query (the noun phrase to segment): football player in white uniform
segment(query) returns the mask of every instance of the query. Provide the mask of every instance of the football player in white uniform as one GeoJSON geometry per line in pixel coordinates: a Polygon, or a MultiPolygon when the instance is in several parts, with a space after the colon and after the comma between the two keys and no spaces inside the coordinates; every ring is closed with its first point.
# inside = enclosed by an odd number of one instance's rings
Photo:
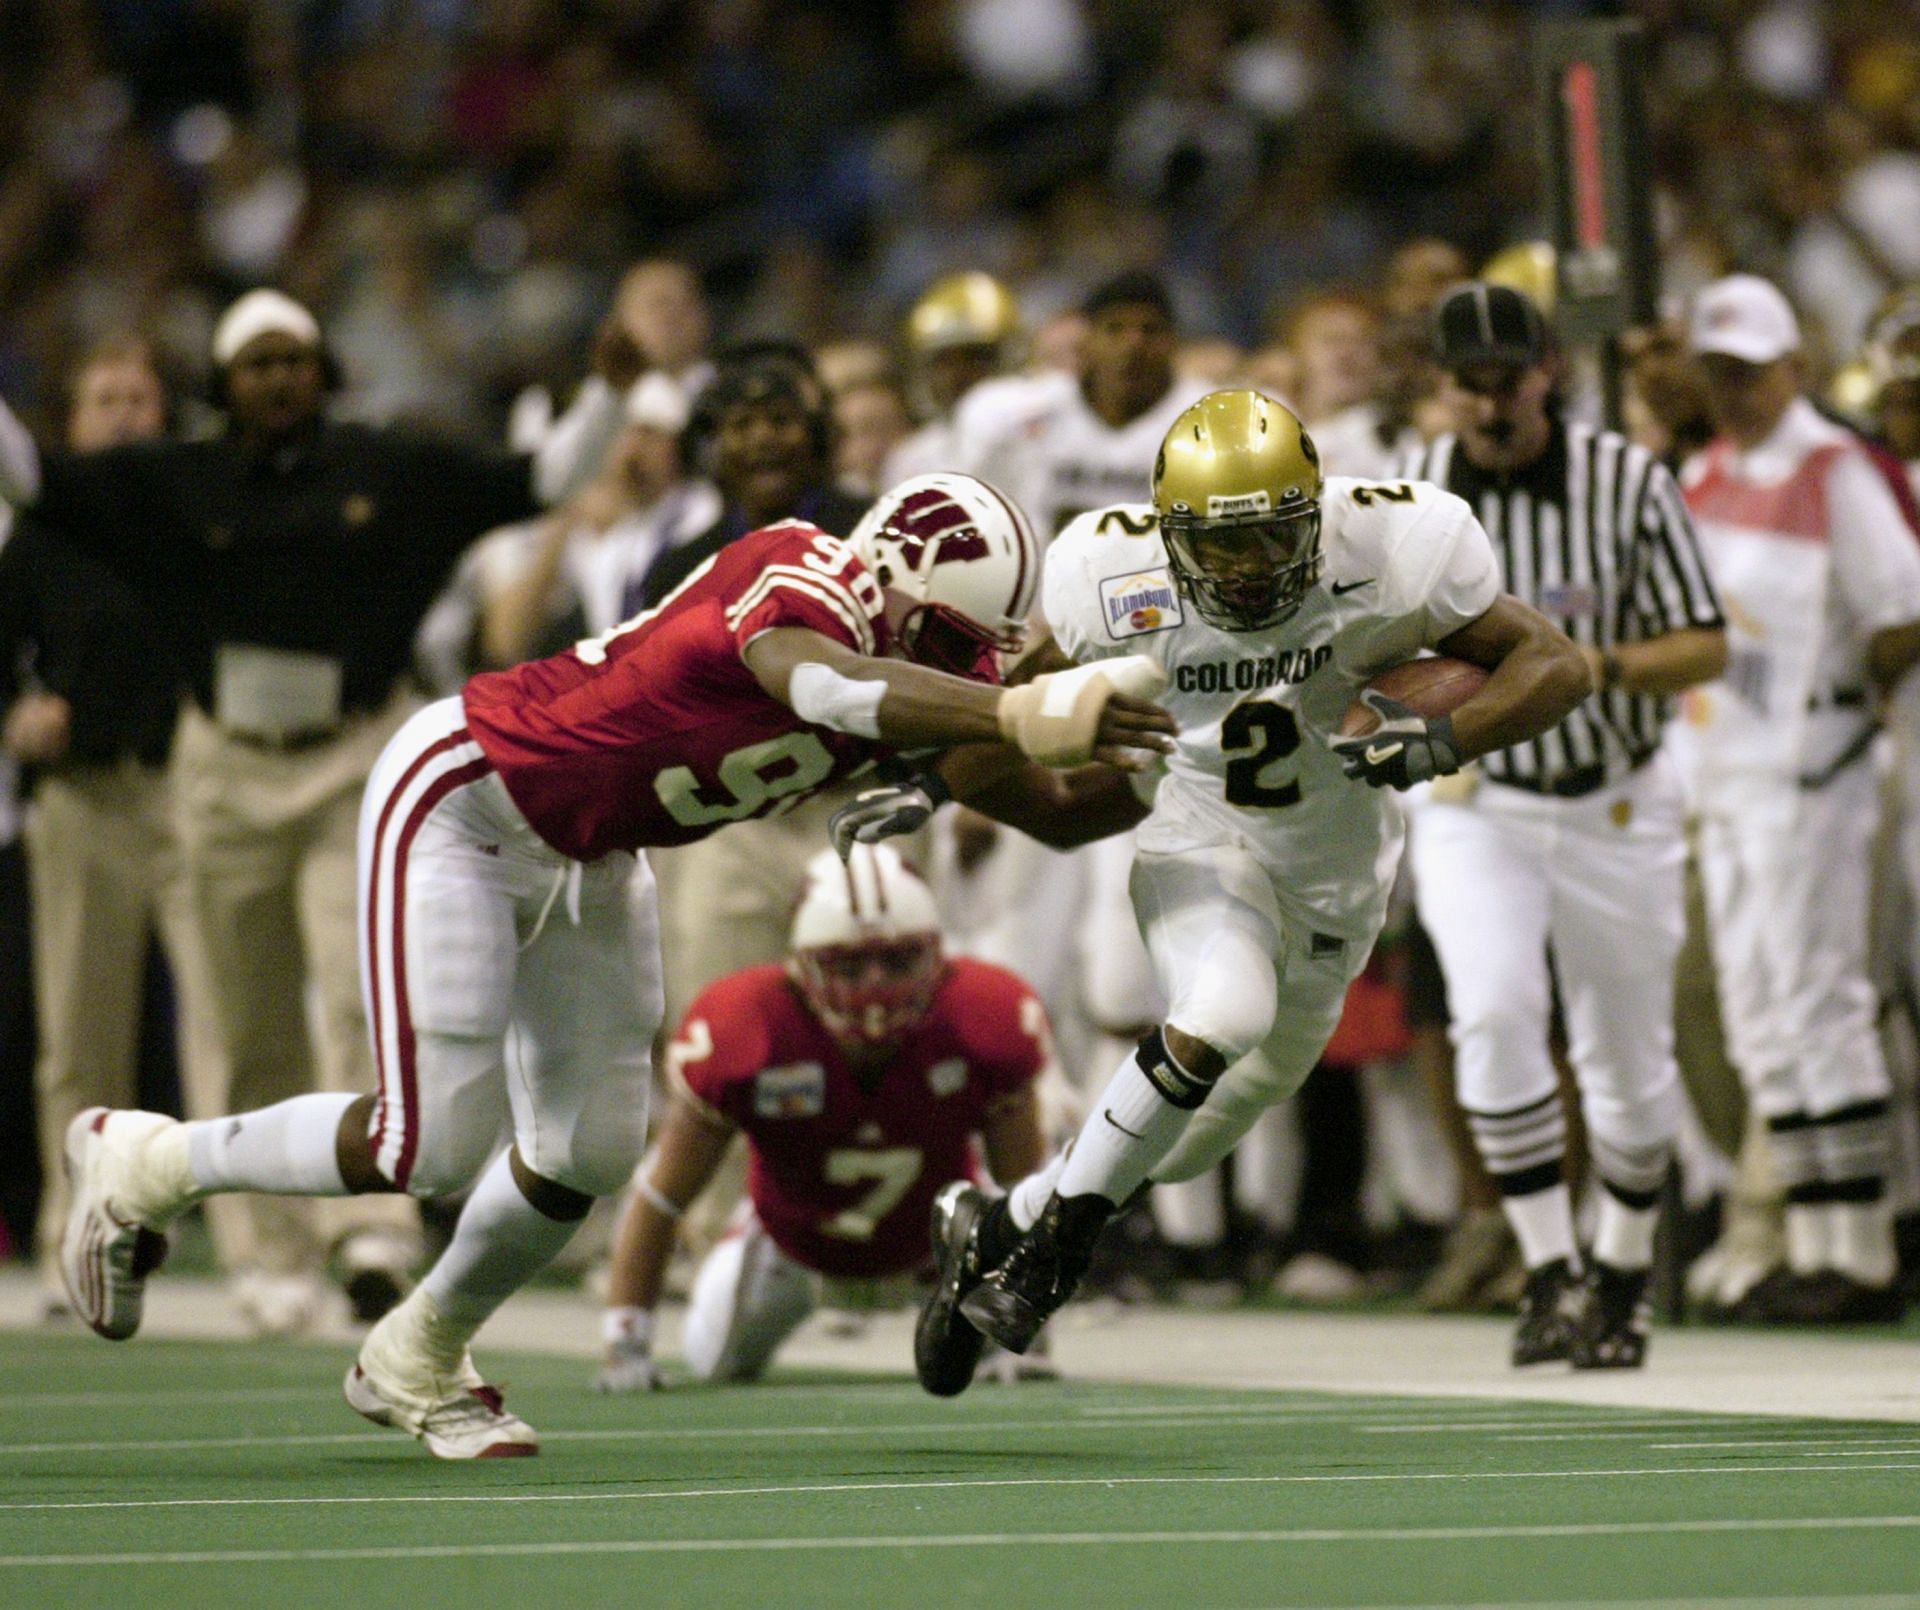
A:
{"type": "Polygon", "coordinates": [[[944,467],[975,474],[1002,488],[1031,516],[1044,544],[1082,512],[1139,497],[1142,472],[1174,419],[1206,389],[1175,373],[1176,331],[1172,300],[1162,280],[1149,272],[1129,272],[1098,286],[1083,307],[1089,321],[1084,372],[1080,377],[1051,373],[976,386],[956,409],[958,462],[944,467]]]}
{"type": "Polygon", "coordinates": [[[909,314],[905,334],[917,404],[927,409],[926,421],[888,455],[882,489],[916,475],[964,469],[957,413],[961,402],[1008,368],[1020,333],[1020,309],[1012,292],[991,275],[976,270],[946,275],[931,285],[909,314]]]}
{"type": "Polygon", "coordinates": [[[1402,842],[1401,813],[1389,794],[1552,728],[1590,691],[1590,675],[1577,647],[1546,618],[1499,590],[1491,544],[1465,502],[1431,485],[1322,478],[1313,444],[1289,410],[1254,390],[1213,392],[1179,415],[1158,452],[1151,504],[1120,504],[1081,516],[1056,540],[1045,565],[1044,612],[1066,657],[1078,662],[1146,654],[1168,672],[1164,698],[1180,732],[1139,839],[1130,893],[1170,1010],[1118,1069],[1067,1154],[1013,1192],[1020,1219],[1050,1189],[1034,1226],[983,1280],[992,1252],[1008,1245],[1002,1202],[946,1217],[939,1286],[921,1325],[919,1356],[937,1355],[959,1312],[977,1329],[1017,1354],[1077,1285],[1101,1226],[1145,1181],[1186,1179],[1221,1161],[1264,1108],[1291,1095],[1316,1063],[1379,931],[1402,842]],[[1487,683],[1451,715],[1427,718],[1365,686],[1371,677],[1433,648],[1489,669],[1487,683]],[[1362,695],[1381,721],[1366,737],[1339,738],[1343,715],[1362,695]]]}

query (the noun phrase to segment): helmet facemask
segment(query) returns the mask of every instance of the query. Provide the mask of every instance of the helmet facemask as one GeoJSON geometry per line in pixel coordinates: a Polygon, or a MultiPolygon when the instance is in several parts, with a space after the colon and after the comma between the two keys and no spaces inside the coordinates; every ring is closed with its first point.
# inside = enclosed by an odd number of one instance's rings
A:
{"type": "Polygon", "coordinates": [[[1173,578],[1204,622],[1232,633],[1265,630],[1283,623],[1296,613],[1322,572],[1321,510],[1317,499],[1310,498],[1290,508],[1206,519],[1180,510],[1161,514],[1160,522],[1173,578]]]}
{"type": "Polygon", "coordinates": [[[841,1043],[859,1049],[880,1049],[904,1037],[925,1015],[940,984],[945,967],[939,934],[927,932],[796,949],[790,957],[790,972],[814,1012],[841,1043]]]}
{"type": "Polygon", "coordinates": [[[976,679],[989,655],[1016,653],[1023,643],[1023,629],[995,630],[948,606],[922,602],[911,607],[897,626],[896,639],[904,656],[919,665],[964,678],[976,679]]]}

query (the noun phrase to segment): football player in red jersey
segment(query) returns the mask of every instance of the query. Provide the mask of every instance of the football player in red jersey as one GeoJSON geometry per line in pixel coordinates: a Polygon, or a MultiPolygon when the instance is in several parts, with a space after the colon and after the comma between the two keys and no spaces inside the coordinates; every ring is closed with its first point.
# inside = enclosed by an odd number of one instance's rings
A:
{"type": "Polygon", "coordinates": [[[182,1125],[155,1114],[86,1110],[69,1127],[67,1162],[75,1193],[61,1260],[78,1312],[110,1339],[131,1336],[168,1221],[212,1192],[470,1194],[448,1248],[411,1295],[370,1331],[344,1385],[349,1404],[372,1420],[410,1432],[446,1459],[533,1454],[538,1439],[474,1370],[467,1344],[488,1315],[558,1253],[596,1197],[619,1190],[633,1172],[644,1134],[650,1043],[661,1012],[659,966],[650,899],[628,899],[649,847],[690,842],[730,822],[770,814],[833,781],[866,772],[897,751],[956,750],[939,764],[953,792],[1050,842],[1076,843],[1130,824],[1143,813],[1124,773],[1169,747],[1170,717],[1149,700],[1165,678],[1149,661],[1109,661],[1006,690],[994,685],[994,652],[1011,644],[1031,605],[1040,554],[1027,520],[994,488],[963,476],[927,476],[903,483],[875,504],[847,544],[801,522],[784,522],[744,537],[704,563],[658,606],[553,658],[474,678],[460,696],[428,706],[394,737],[373,771],[359,822],[362,971],[380,1080],[377,1097],[318,1093],[231,1118],[182,1125]],[[503,1125],[515,1141],[494,1155],[503,1125]]]}
{"type": "Polygon", "coordinates": [[[699,1379],[755,1379],[824,1292],[855,1308],[918,1301],[910,1277],[930,1261],[929,1216],[936,1191],[952,1180],[973,1178],[976,1134],[994,1179],[1011,1184],[1038,1166],[1046,1153],[1034,1083],[1050,1060],[1050,1034],[1041,1002],[1017,976],[982,961],[944,958],[932,894],[888,846],[859,846],[845,865],[831,849],[812,860],[787,962],[750,968],[714,983],[694,1002],[667,1057],[674,1098],[658,1143],[636,1177],[636,1193],[616,1238],[599,1389],[621,1393],[661,1385],[651,1354],[655,1312],[681,1213],[713,1176],[734,1134],[744,1133],[749,1149],[748,1203],[734,1229],[705,1260],[694,1283],[682,1339],[685,1362],[699,1379]]]}

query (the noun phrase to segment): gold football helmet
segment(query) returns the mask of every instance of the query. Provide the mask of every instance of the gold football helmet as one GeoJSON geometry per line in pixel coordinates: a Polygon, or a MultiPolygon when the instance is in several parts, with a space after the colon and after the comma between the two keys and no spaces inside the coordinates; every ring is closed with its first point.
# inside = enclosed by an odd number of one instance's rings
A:
{"type": "Polygon", "coordinates": [[[1274,627],[1296,612],[1321,573],[1321,475],[1317,450],[1297,419],[1286,407],[1255,390],[1222,390],[1203,397],[1180,415],[1163,441],[1153,473],[1153,497],[1175,582],[1203,620],[1225,631],[1246,632],[1274,627]]]}
{"type": "Polygon", "coordinates": [[[1020,322],[1019,307],[1012,293],[993,276],[976,270],[944,276],[929,288],[911,310],[907,327],[908,344],[917,357],[960,346],[1000,347],[1018,332],[1020,322]]]}
{"type": "Polygon", "coordinates": [[[1529,241],[1507,246],[1492,256],[1482,268],[1479,278],[1486,283],[1506,285],[1527,295],[1546,318],[1551,320],[1557,297],[1556,249],[1552,244],[1544,241],[1529,241]]]}

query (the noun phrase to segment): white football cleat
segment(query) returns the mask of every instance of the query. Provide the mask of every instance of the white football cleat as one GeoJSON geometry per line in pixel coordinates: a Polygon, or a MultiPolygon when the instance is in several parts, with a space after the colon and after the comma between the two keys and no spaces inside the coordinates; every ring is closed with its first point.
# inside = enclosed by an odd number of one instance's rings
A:
{"type": "Polygon", "coordinates": [[[277,1274],[256,1270],[242,1270],[228,1282],[228,1294],[235,1311],[252,1336],[263,1339],[294,1337],[311,1330],[321,1319],[329,1298],[329,1288],[316,1274],[300,1272],[277,1274]]]}
{"type": "Polygon", "coordinates": [[[500,1390],[483,1382],[463,1344],[448,1340],[446,1324],[423,1289],[418,1288],[370,1330],[355,1364],[347,1371],[343,1390],[349,1406],[374,1423],[403,1430],[419,1439],[434,1456],[448,1460],[532,1456],[539,1452],[538,1436],[528,1424],[505,1410],[500,1390]]]}
{"type": "Polygon", "coordinates": [[[64,1160],[72,1199],[60,1249],[61,1275],[78,1315],[98,1334],[114,1341],[130,1338],[140,1326],[146,1277],[163,1262],[168,1246],[161,1229],[187,1202],[169,1176],[175,1172],[148,1156],[148,1143],[163,1132],[182,1127],[164,1115],[94,1107],[79,1113],[67,1127],[64,1160]]]}

